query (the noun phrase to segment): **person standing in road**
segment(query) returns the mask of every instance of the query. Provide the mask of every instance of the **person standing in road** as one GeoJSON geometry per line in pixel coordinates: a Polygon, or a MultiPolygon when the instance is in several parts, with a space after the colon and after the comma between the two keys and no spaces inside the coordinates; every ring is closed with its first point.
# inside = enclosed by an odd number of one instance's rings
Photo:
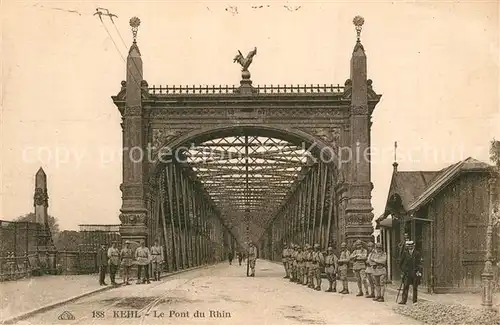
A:
{"type": "Polygon", "coordinates": [[[422,275],[421,262],[421,256],[420,252],[416,251],[414,245],[414,241],[408,241],[405,243],[407,250],[403,254],[400,263],[400,267],[403,277],[403,286],[402,301],[398,304],[406,304],[408,297],[409,286],[412,285],[413,292],[412,299],[413,303],[417,303],[417,290],[422,275]]]}
{"type": "Polygon", "coordinates": [[[285,274],[284,278],[290,278],[290,264],[289,262],[291,253],[286,242],[283,243],[282,258],[282,262],[285,270],[285,274]]]}
{"type": "Polygon", "coordinates": [[[297,266],[297,279],[296,283],[302,285],[305,283],[305,262],[304,257],[305,259],[305,253],[304,246],[297,245],[297,252],[296,256],[297,266]]]}
{"type": "Polygon", "coordinates": [[[97,263],[99,270],[99,283],[101,286],[106,285],[108,284],[105,282],[106,270],[108,267],[108,256],[105,244],[102,244],[100,250],[98,250],[97,255],[97,263]]]}
{"type": "Polygon", "coordinates": [[[323,252],[321,252],[319,244],[314,244],[314,250],[312,254],[312,264],[311,262],[313,277],[312,276],[313,284],[313,288],[318,291],[322,290],[321,289],[321,281],[322,283],[321,274],[321,268],[324,264],[325,261],[323,252]]]}
{"type": "Polygon", "coordinates": [[[358,292],[357,296],[363,296],[363,292],[362,288],[364,285],[366,295],[369,296],[368,289],[368,283],[365,272],[366,268],[366,262],[368,254],[367,250],[363,248],[362,240],[357,240],[355,243],[355,250],[351,254],[350,258],[353,263],[353,270],[355,274],[357,281],[358,288],[358,292]]]}
{"type": "Polygon", "coordinates": [[[250,241],[250,245],[248,253],[248,260],[251,272],[249,276],[254,277],[255,275],[255,268],[257,256],[257,249],[252,241],[251,243],[250,241]]]}
{"type": "Polygon", "coordinates": [[[375,287],[373,275],[373,267],[376,263],[375,264],[372,260],[371,262],[371,257],[374,251],[374,246],[373,242],[370,241],[367,246],[368,246],[368,255],[366,263],[366,268],[365,273],[371,290],[369,295],[366,296],[366,298],[375,298],[375,287]]]}
{"type": "Polygon", "coordinates": [[[312,287],[311,280],[312,275],[311,272],[312,252],[312,248],[309,244],[305,244],[305,251],[303,256],[305,267],[304,275],[305,277],[305,281],[304,285],[306,285],[310,288],[312,287]]]}
{"type": "Polygon", "coordinates": [[[232,265],[233,256],[233,252],[231,251],[229,251],[228,255],[229,265],[232,265]]]}
{"type": "Polygon", "coordinates": [[[327,249],[327,254],[325,258],[325,271],[327,278],[329,282],[329,289],[326,290],[326,292],[336,292],[336,275],[338,267],[338,259],[336,255],[334,254],[333,249],[330,245],[327,249]]]}
{"type": "Polygon", "coordinates": [[[387,254],[383,251],[381,243],[376,243],[374,252],[371,255],[371,257],[373,272],[372,274],[374,279],[376,291],[375,296],[373,300],[380,302],[384,302],[386,279],[387,254]]]}
{"type": "Polygon", "coordinates": [[[158,240],[155,240],[154,245],[155,246],[152,246],[150,251],[151,255],[151,261],[152,269],[153,281],[160,281],[161,270],[161,266],[164,260],[162,247],[158,244],[158,240]]]}
{"type": "Polygon", "coordinates": [[[130,247],[130,242],[127,240],[125,243],[125,247],[121,249],[120,255],[121,259],[122,273],[123,283],[125,283],[125,285],[130,285],[129,280],[130,273],[130,269],[133,263],[133,255],[132,251],[130,247]]]}
{"type": "Polygon", "coordinates": [[[241,266],[243,258],[243,254],[240,252],[238,252],[237,255],[238,261],[240,266],[241,266]]]}
{"type": "Polygon", "coordinates": [[[141,240],[141,242],[140,247],[137,248],[135,252],[135,256],[137,263],[138,267],[137,280],[137,284],[146,283],[150,284],[149,275],[149,266],[151,258],[150,252],[148,248],[146,247],[145,246],[144,240],[141,240]],[[144,271],[144,277],[141,283],[141,275],[143,269],[144,271]]]}
{"type": "Polygon", "coordinates": [[[342,242],[344,243],[341,243],[341,251],[338,262],[339,266],[338,269],[343,288],[342,289],[339,293],[344,294],[349,294],[349,289],[348,285],[347,276],[348,269],[350,258],[350,253],[347,248],[346,242],[342,242]]]}
{"type": "Polygon", "coordinates": [[[113,285],[117,285],[116,281],[116,275],[118,268],[120,264],[120,255],[118,250],[116,247],[116,242],[112,242],[112,246],[108,249],[107,254],[109,263],[111,284],[113,285]]]}

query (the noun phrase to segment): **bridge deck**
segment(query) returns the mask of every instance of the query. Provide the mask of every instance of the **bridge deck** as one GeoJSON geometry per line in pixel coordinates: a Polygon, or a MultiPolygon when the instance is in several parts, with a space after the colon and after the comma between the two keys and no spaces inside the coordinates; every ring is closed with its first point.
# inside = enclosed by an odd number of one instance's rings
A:
{"type": "MultiPolygon", "coordinates": [[[[25,321],[34,324],[64,323],[71,324],[231,324],[361,324],[414,324],[419,323],[392,312],[394,297],[387,297],[386,303],[377,303],[369,299],[335,293],[318,292],[282,279],[283,271],[279,264],[257,260],[256,278],[246,278],[246,266],[220,264],[178,274],[150,284],[125,286],[99,293],[34,316],[25,321]],[[58,316],[65,311],[71,312],[75,320],[59,321],[58,316]],[[131,311],[138,311],[138,318],[116,318],[131,311]],[[209,310],[219,311],[223,317],[210,317],[209,310]],[[193,316],[197,310],[205,314],[203,318],[193,316]],[[104,312],[104,317],[100,317],[98,312],[104,312]]],[[[328,284],[323,280],[323,292],[328,284]]],[[[356,284],[352,283],[352,293],[356,284]]]]}

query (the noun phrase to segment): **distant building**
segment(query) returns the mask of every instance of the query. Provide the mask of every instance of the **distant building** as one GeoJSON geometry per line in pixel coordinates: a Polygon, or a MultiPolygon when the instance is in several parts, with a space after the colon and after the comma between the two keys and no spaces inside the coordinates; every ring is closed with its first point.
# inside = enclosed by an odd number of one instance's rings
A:
{"type": "MultiPolygon", "coordinates": [[[[397,171],[397,163],[393,164],[394,168],[384,213],[376,220],[377,228],[381,230],[381,240],[389,256],[388,279],[400,282],[399,261],[399,246],[404,237],[404,233],[408,233],[423,257],[423,271],[422,286],[432,293],[457,292],[475,290],[479,289],[486,253],[486,231],[490,207],[488,180],[491,176],[492,166],[472,158],[468,158],[439,171],[397,171]]],[[[494,247],[498,247],[498,237],[494,236],[494,247]]],[[[496,248],[493,256],[498,256],[496,248]]]]}

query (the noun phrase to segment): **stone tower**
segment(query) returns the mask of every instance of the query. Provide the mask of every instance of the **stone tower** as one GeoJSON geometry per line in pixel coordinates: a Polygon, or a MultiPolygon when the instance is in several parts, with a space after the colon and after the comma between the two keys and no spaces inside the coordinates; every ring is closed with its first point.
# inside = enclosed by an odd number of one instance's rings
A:
{"type": "Polygon", "coordinates": [[[42,230],[37,234],[38,239],[38,249],[40,250],[51,251],[55,250],[49,225],[48,214],[48,206],[47,177],[43,169],[41,167],[37,172],[35,176],[34,204],[35,222],[41,225],[40,229],[42,230]]]}

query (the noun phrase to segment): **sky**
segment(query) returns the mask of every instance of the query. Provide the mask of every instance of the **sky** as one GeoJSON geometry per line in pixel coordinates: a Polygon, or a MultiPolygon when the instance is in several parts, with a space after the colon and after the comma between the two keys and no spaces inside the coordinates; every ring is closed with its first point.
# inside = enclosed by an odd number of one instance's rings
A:
{"type": "Polygon", "coordinates": [[[49,214],[58,218],[61,229],[77,229],[79,224],[117,224],[121,199],[121,117],[110,97],[120,91],[120,81],[125,79],[125,58],[132,39],[128,23],[131,16],[138,16],[142,22],[137,36],[144,66],[144,77],[150,85],[239,84],[240,68],[231,61],[238,49],[245,53],[258,46],[251,69],[253,84],[342,84],[349,76],[349,61],[356,38],[352,18],[359,14],[366,19],[361,37],[368,59],[368,77],[373,80],[374,90],[383,96],[372,117],[372,181],[374,185],[372,202],[376,216],[383,212],[391,175],[394,156],[394,142],[398,141],[397,158],[400,170],[437,170],[469,156],[487,162],[489,141],[500,138],[498,1],[391,1],[267,2],[229,1],[225,2],[117,1],[16,2],[4,0],[2,4],[2,67],[0,133],[1,153],[1,173],[0,220],[8,220],[33,211],[34,174],[42,166],[48,176],[49,214]],[[106,8],[118,16],[115,26],[107,20],[102,23],[93,14],[97,7],[106,8]],[[102,159],[101,152],[117,152],[113,159],[102,159]]]}

